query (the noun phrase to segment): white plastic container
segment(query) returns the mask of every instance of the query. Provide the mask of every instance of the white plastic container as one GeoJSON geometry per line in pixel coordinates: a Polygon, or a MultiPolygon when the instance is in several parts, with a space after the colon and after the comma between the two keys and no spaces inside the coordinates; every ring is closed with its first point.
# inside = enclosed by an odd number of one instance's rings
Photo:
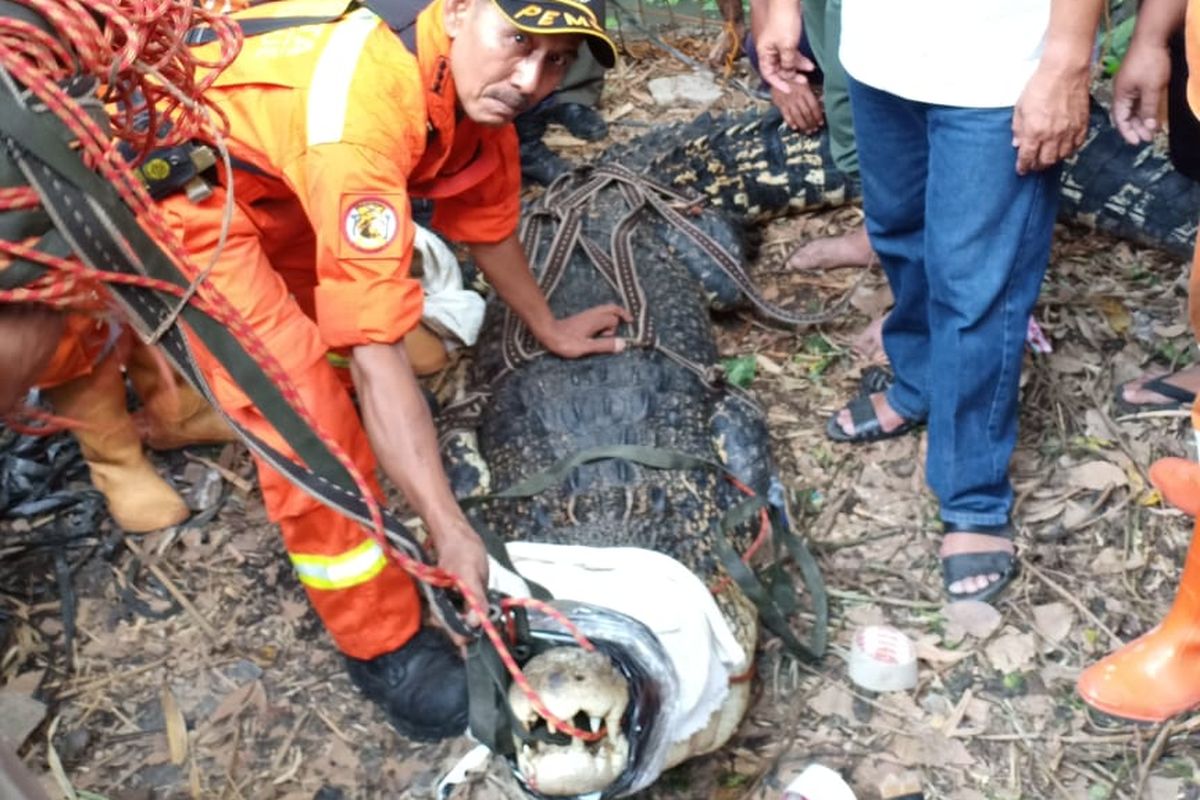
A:
{"type": "Polygon", "coordinates": [[[855,794],[836,771],[819,764],[813,764],[807,768],[785,788],[782,800],[856,800],[855,794]]]}
{"type": "Polygon", "coordinates": [[[909,638],[897,629],[887,626],[867,626],[857,630],[853,638],[849,658],[848,675],[857,686],[876,692],[905,691],[913,689],[917,685],[918,672],[915,646],[909,638]]]}

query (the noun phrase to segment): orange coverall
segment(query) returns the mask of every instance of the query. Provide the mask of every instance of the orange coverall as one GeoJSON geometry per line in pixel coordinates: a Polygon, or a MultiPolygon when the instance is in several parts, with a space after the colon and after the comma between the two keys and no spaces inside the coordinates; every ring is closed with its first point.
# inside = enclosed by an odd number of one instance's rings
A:
{"type": "MultiPolygon", "coordinates": [[[[374,480],[375,458],[350,398],[325,356],[330,349],[401,341],[422,315],[422,287],[409,273],[414,231],[409,196],[436,197],[432,226],[450,239],[475,243],[497,243],[514,232],[518,220],[520,175],[514,128],[490,129],[456,117],[456,95],[448,61],[450,41],[443,27],[443,2],[436,0],[418,17],[416,56],[379,18],[361,8],[334,23],[290,28],[247,38],[242,53],[217,81],[208,96],[230,119],[229,150],[243,167],[234,169],[235,212],[222,255],[207,278],[241,313],[290,376],[323,432],[342,445],[368,480],[374,480]]],[[[420,601],[410,578],[389,560],[358,524],[325,507],[260,463],[259,478],[268,515],[278,523],[300,580],[341,651],[364,660],[399,648],[420,625],[420,601]]],[[[164,212],[198,268],[206,266],[217,245],[225,199],[220,186],[212,197],[196,204],[179,194],[163,201],[164,212]]],[[[282,452],[291,452],[216,360],[201,351],[198,359],[219,403],[232,417],[282,452]]],[[[266,3],[235,15],[239,18],[333,15],[346,6],[345,0],[326,2],[266,3]]]]}

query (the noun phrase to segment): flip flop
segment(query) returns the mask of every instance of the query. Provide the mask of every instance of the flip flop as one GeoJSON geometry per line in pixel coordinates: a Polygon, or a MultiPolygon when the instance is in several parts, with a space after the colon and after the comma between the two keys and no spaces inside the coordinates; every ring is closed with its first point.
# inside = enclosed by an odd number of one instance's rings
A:
{"type": "MultiPolygon", "coordinates": [[[[1012,553],[1000,551],[955,554],[941,558],[943,583],[948,598],[953,602],[969,600],[988,602],[1002,592],[1019,573],[1019,560],[1015,547],[1012,553]],[[969,577],[985,576],[999,573],[999,579],[974,592],[951,592],[950,586],[969,577]]],[[[1009,524],[994,530],[960,530],[956,527],[947,527],[944,533],[971,532],[1013,540],[1016,530],[1009,524]]]]}
{"type": "Polygon", "coordinates": [[[1156,403],[1152,402],[1136,403],[1126,400],[1124,396],[1125,388],[1136,381],[1128,381],[1117,386],[1114,397],[1114,409],[1121,415],[1134,414],[1147,411],[1172,410],[1191,407],[1197,397],[1195,393],[1166,381],[1174,372],[1143,382],[1142,388],[1170,398],[1168,402],[1156,403]]]}
{"type": "Polygon", "coordinates": [[[827,437],[835,442],[850,443],[868,443],[902,436],[920,427],[923,423],[918,420],[906,420],[894,430],[885,431],[876,415],[870,395],[859,395],[850,400],[844,408],[850,410],[854,434],[847,434],[838,422],[839,410],[828,419],[826,430],[827,437]]]}

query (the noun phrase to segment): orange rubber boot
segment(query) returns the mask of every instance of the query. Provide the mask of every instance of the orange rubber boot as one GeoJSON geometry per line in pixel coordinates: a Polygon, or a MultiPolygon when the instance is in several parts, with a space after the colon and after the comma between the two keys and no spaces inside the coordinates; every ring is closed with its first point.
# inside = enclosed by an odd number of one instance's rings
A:
{"type": "Polygon", "coordinates": [[[93,484],[106,498],[110,514],[126,532],[145,532],[178,524],[186,519],[190,512],[183,500],[155,470],[145,456],[138,431],[127,410],[124,378],[115,355],[111,354],[100,361],[91,372],[45,391],[59,414],[80,423],[72,432],[80,443],[83,456],[89,467],[93,484]]]}
{"type": "MultiPolygon", "coordinates": [[[[1161,722],[1200,706],[1200,522],[1199,518],[1174,605],[1164,620],[1156,628],[1085,670],[1078,682],[1078,692],[1089,705],[1111,716],[1146,722],[1161,722]]],[[[1151,468],[1151,479],[1170,503],[1195,516],[1200,509],[1200,464],[1177,458],[1160,459],[1151,468]]]]}
{"type": "Polygon", "coordinates": [[[225,443],[235,439],[232,429],[206,399],[170,367],[168,363],[149,346],[135,339],[126,361],[126,371],[144,405],[133,417],[146,444],[154,450],[175,449],[195,444],[225,443]]]}

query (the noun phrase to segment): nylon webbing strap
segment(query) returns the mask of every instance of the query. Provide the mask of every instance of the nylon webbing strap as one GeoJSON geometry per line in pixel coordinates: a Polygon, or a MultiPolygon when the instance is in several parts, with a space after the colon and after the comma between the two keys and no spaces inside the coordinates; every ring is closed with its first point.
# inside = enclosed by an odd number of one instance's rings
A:
{"type": "MultiPolygon", "coordinates": [[[[826,651],[828,636],[828,596],[819,567],[810,550],[761,496],[752,496],[727,510],[718,526],[714,527],[715,549],[729,575],[756,606],[765,626],[779,637],[794,654],[808,661],[818,661],[826,651]],[[775,561],[768,569],[768,581],[765,585],[734,551],[728,540],[728,533],[749,521],[763,508],[768,509],[776,555],[775,561]],[[783,550],[795,562],[812,603],[814,623],[807,642],[797,636],[787,619],[798,610],[794,586],[784,568],[783,550]]],[[[584,464],[606,459],[621,459],[655,469],[705,469],[732,477],[724,466],[710,459],[654,447],[633,445],[603,445],[586,449],[556,462],[545,469],[498,493],[464,499],[463,507],[473,507],[489,501],[529,498],[562,483],[573,469],[584,464]]]]}
{"type": "MultiPolygon", "coordinates": [[[[186,288],[189,282],[155,242],[143,231],[114,188],[87,168],[64,140],[65,127],[50,115],[34,114],[10,91],[0,91],[0,138],[7,156],[15,162],[38,193],[59,234],[81,260],[93,269],[131,275],[144,275],[186,288]]],[[[227,371],[303,462],[296,463],[233,421],[225,418],[257,455],[314,498],[365,525],[370,525],[369,507],[350,474],[229,330],[190,303],[180,313],[198,338],[227,371]]],[[[112,283],[108,287],[127,312],[131,323],[144,339],[174,313],[175,297],[144,287],[112,283]]],[[[159,343],[181,373],[219,409],[196,364],[180,326],[172,325],[159,343]]],[[[429,564],[428,555],[398,520],[384,511],[384,523],[389,542],[415,560],[429,564]]],[[[459,634],[471,635],[445,592],[418,581],[435,613],[459,634]]],[[[9,90],[9,81],[0,81],[9,90]]]]}

